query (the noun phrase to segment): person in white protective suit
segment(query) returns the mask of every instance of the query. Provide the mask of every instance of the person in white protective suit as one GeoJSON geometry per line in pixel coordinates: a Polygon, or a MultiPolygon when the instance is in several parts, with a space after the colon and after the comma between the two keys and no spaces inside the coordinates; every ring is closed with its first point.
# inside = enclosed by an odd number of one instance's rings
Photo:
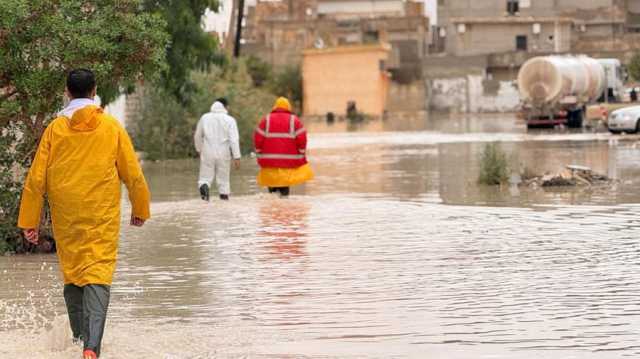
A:
{"type": "Polygon", "coordinates": [[[204,114],[199,121],[194,137],[196,150],[200,153],[200,170],[198,184],[201,197],[204,201],[209,201],[209,188],[214,179],[216,183],[221,200],[228,200],[231,191],[230,186],[230,169],[232,159],[236,169],[240,168],[240,157],[239,134],[235,119],[228,114],[226,107],[226,99],[220,98],[214,102],[209,113],[204,114]]]}

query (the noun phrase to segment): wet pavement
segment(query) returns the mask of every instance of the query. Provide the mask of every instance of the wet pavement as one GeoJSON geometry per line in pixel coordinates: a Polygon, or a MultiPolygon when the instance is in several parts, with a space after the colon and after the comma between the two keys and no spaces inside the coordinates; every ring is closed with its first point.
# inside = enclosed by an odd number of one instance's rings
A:
{"type": "MultiPolygon", "coordinates": [[[[249,158],[234,176],[232,201],[203,203],[196,194],[197,163],[193,160],[145,164],[145,171],[154,195],[153,220],[140,230],[124,226],[103,358],[524,358],[616,358],[640,356],[640,330],[640,246],[635,239],[640,222],[640,151],[633,137],[612,136],[602,132],[547,130],[527,133],[523,124],[508,115],[454,118],[413,118],[402,123],[376,122],[353,125],[338,122],[332,126],[311,123],[310,158],[317,176],[314,182],[294,189],[292,198],[284,200],[263,193],[254,182],[256,167],[249,158]],[[491,188],[476,184],[480,154],[485,143],[499,140],[513,167],[525,166],[535,172],[557,171],[567,164],[586,165],[617,180],[611,187],[563,189],[491,188]]],[[[28,347],[33,358],[69,358],[80,353],[65,340],[66,323],[55,256],[0,257],[0,357],[22,357],[28,347]]]]}

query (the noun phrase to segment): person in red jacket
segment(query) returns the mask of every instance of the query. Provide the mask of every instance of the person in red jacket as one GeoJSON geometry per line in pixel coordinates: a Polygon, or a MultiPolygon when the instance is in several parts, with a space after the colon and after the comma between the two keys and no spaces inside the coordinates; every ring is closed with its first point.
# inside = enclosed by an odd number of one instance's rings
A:
{"type": "Polygon", "coordinates": [[[307,162],[306,153],[307,137],[306,130],[298,117],[293,113],[290,103],[285,97],[280,97],[276,101],[271,113],[262,118],[254,133],[254,143],[258,163],[261,168],[257,178],[258,184],[264,187],[268,187],[270,193],[279,192],[281,196],[288,196],[290,186],[297,185],[313,179],[313,172],[307,162]]]}

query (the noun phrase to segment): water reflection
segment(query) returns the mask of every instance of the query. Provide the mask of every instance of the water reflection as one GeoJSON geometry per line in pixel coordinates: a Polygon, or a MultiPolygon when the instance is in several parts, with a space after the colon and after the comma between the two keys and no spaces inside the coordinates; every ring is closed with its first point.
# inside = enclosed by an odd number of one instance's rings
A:
{"type": "Polygon", "coordinates": [[[306,250],[306,236],[307,226],[306,222],[309,210],[308,204],[297,201],[264,201],[260,207],[260,211],[261,225],[257,233],[258,238],[262,238],[266,241],[265,246],[268,253],[274,258],[282,260],[290,260],[307,255],[306,250]]]}

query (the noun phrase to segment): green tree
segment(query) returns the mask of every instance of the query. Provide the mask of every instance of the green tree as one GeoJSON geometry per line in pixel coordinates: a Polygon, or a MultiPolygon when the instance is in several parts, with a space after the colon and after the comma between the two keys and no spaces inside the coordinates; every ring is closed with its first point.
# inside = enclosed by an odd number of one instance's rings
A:
{"type": "Polygon", "coordinates": [[[21,187],[26,169],[30,164],[40,136],[55,112],[61,108],[66,73],[72,68],[85,67],[93,69],[97,76],[99,94],[105,102],[114,98],[121,89],[130,88],[142,78],[149,78],[165,66],[165,49],[168,39],[164,29],[166,24],[162,17],[142,11],[140,0],[103,0],[96,2],[81,0],[52,1],[48,0],[1,0],[0,5],[0,241],[0,250],[7,250],[15,248],[19,234],[15,227],[21,187]]]}
{"type": "Polygon", "coordinates": [[[640,52],[636,52],[632,58],[628,66],[628,71],[631,78],[636,81],[640,81],[640,52]]]}
{"type": "Polygon", "coordinates": [[[272,80],[273,73],[272,66],[268,63],[261,59],[255,56],[249,56],[246,60],[247,69],[253,81],[253,83],[256,87],[260,87],[266,84],[272,80]]]}
{"type": "Polygon", "coordinates": [[[219,51],[219,44],[216,38],[205,32],[202,26],[202,18],[207,8],[216,11],[219,7],[219,0],[162,1],[154,0],[144,0],[144,6],[147,11],[161,15],[167,23],[167,29],[170,36],[170,44],[166,49],[166,60],[168,65],[161,74],[159,81],[159,85],[183,105],[188,105],[197,90],[191,78],[192,70],[205,70],[213,63],[221,64],[225,59],[224,54],[219,51]]]}
{"type": "Polygon", "coordinates": [[[288,66],[277,72],[273,77],[270,84],[271,91],[278,96],[282,96],[286,97],[294,103],[297,108],[302,108],[303,95],[302,78],[300,67],[296,66],[288,66]]]}
{"type": "Polygon", "coordinates": [[[257,121],[272,107],[275,96],[265,88],[256,88],[248,71],[248,66],[243,60],[223,67],[213,66],[206,72],[194,72],[191,77],[196,89],[189,106],[181,106],[173,97],[168,97],[162,89],[144,88],[140,111],[131,120],[129,128],[136,147],[144,151],[148,159],[157,160],[197,157],[193,142],[193,135],[198,121],[203,114],[209,111],[211,105],[216,98],[225,97],[229,102],[229,112],[236,119],[240,135],[241,151],[246,154],[253,150],[252,137],[257,121]]]}
{"type": "Polygon", "coordinates": [[[229,113],[236,119],[239,131],[241,151],[245,154],[253,152],[253,132],[260,118],[269,112],[276,98],[274,94],[267,89],[255,87],[248,71],[246,61],[242,60],[224,68],[217,68],[210,72],[197,74],[194,78],[202,90],[198,101],[202,106],[199,113],[206,112],[215,98],[224,97],[229,100],[229,113]]]}

